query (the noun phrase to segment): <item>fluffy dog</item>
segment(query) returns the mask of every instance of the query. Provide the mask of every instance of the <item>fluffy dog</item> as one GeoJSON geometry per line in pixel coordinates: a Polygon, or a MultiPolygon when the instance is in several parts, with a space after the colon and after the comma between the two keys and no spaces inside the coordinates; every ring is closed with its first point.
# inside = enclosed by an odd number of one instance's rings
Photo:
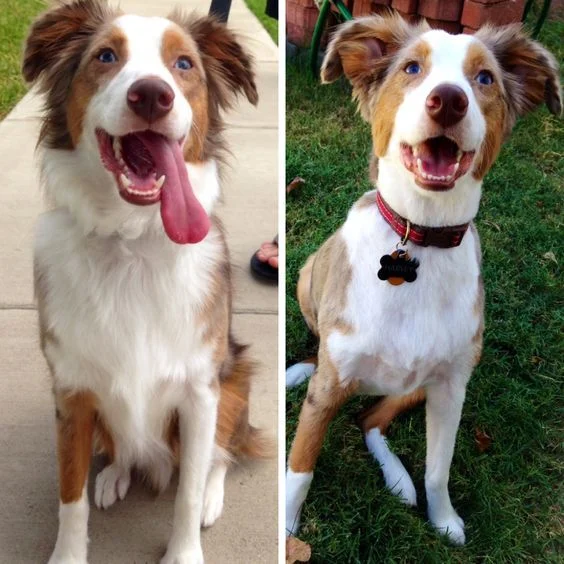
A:
{"type": "Polygon", "coordinates": [[[251,58],[233,33],[213,18],[171,14],[167,19],[122,15],[99,0],[76,0],[47,11],[33,25],[24,50],[23,75],[46,95],[45,115],[39,139],[42,181],[53,209],[40,217],[35,238],[35,286],[38,303],[42,348],[52,376],[56,406],[60,489],[59,532],[50,563],[85,563],[87,559],[87,525],[89,509],[86,485],[93,447],[107,454],[110,462],[96,478],[95,504],[105,509],[127,494],[132,468],[138,468],[160,491],[167,486],[176,462],[180,468],[172,535],[162,564],[203,562],[199,524],[211,525],[222,511],[224,479],[229,460],[238,454],[261,455],[264,439],[248,422],[250,362],[231,335],[231,290],[229,258],[224,235],[212,208],[220,193],[219,165],[224,149],[221,114],[241,94],[254,104],[258,101],[251,58]]]}
{"type": "Polygon", "coordinates": [[[300,512],[313,478],[313,471],[329,422],[352,394],[372,394],[386,397],[362,419],[367,445],[381,465],[387,486],[410,505],[416,504],[416,492],[408,472],[389,449],[383,434],[394,415],[426,398],[427,452],[425,482],[429,518],[434,527],[457,544],[465,543],[464,525],[451,503],[448,490],[449,471],[468,380],[481,355],[484,324],[480,242],[472,221],[478,210],[483,179],[494,162],[517,117],[545,102],[552,113],[561,112],[561,96],[556,61],[542,46],[526,37],[517,25],[499,28],[485,27],[474,35],[450,35],[422,24],[410,25],[398,16],[360,18],[340,26],[330,42],[321,72],[323,82],[333,82],[343,74],[351,83],[360,112],[372,128],[373,158],[377,159],[375,189],[361,197],[351,209],[343,226],[309,259],[301,270],[297,292],[305,322],[320,339],[318,361],[301,363],[288,369],[287,384],[294,385],[312,374],[289,459],[287,475],[286,527],[289,534],[298,531],[300,512]]]}

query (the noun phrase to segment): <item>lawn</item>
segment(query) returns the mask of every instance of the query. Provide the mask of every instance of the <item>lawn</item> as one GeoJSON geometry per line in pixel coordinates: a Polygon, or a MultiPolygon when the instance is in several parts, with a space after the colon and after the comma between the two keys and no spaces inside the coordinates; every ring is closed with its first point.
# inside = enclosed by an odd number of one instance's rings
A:
{"type": "Polygon", "coordinates": [[[21,58],[24,40],[31,22],[44,8],[46,4],[43,0],[3,0],[0,12],[0,77],[0,120],[5,116],[25,93],[27,89],[21,77],[21,58]]]}
{"type": "Polygon", "coordinates": [[[246,5],[257,18],[269,34],[275,43],[278,44],[278,21],[270,17],[265,14],[266,0],[245,0],[246,5]]]}
{"type": "MultiPolygon", "coordinates": [[[[467,545],[462,548],[451,547],[426,524],[424,485],[425,435],[423,407],[401,417],[390,427],[390,443],[411,473],[418,491],[419,507],[415,510],[406,508],[386,490],[376,463],[368,454],[354,419],[360,408],[375,401],[363,397],[351,401],[332,424],[322,450],[309,498],[304,506],[300,538],[312,544],[312,562],[430,562],[557,562],[564,551],[562,510],[564,457],[561,448],[563,352],[562,264],[564,257],[561,235],[564,168],[564,123],[542,109],[520,121],[486,180],[477,225],[483,242],[483,270],[487,295],[484,355],[470,382],[451,472],[451,493],[454,506],[466,521],[467,545]],[[474,441],[477,428],[493,438],[490,449],[480,454],[474,441]]],[[[287,68],[287,182],[300,175],[306,183],[287,197],[287,359],[290,364],[315,352],[316,343],[307,330],[294,297],[298,271],[305,260],[344,220],[349,207],[369,186],[366,167],[371,143],[369,129],[355,112],[348,86],[343,82],[323,87],[309,77],[304,63],[287,68]]],[[[564,22],[549,21],[540,37],[562,63],[564,59],[564,22]]],[[[287,437],[290,446],[306,388],[305,384],[287,394],[287,437]]]]}

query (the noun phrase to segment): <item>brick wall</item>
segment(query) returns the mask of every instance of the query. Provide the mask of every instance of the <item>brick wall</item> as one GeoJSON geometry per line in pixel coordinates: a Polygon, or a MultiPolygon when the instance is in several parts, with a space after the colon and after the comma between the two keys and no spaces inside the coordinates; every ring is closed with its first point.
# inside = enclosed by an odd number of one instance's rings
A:
{"type": "MultiPolygon", "coordinates": [[[[451,33],[472,33],[487,21],[500,25],[513,22],[520,21],[524,10],[525,0],[348,0],[346,3],[354,17],[376,13],[382,13],[392,8],[400,12],[407,20],[416,21],[423,16],[433,28],[443,29],[451,33]]],[[[300,46],[305,46],[309,45],[318,14],[317,8],[314,0],[287,0],[287,36],[289,41],[300,46]]]]}

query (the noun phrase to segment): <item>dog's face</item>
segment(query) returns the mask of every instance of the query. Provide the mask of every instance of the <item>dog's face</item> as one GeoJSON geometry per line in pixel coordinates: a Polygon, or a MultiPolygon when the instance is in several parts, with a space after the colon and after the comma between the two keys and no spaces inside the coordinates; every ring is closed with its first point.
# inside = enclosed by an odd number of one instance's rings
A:
{"type": "Polygon", "coordinates": [[[450,35],[442,31],[428,29],[427,25],[409,26],[398,16],[364,18],[341,26],[330,43],[322,70],[322,77],[325,82],[333,81],[343,72],[351,82],[362,114],[371,123],[375,156],[394,163],[413,180],[413,189],[427,193],[446,191],[455,187],[459,179],[470,175],[480,181],[493,163],[517,116],[545,101],[553,113],[560,113],[561,102],[556,63],[551,55],[538,44],[525,37],[515,25],[497,30],[486,28],[474,35],[450,35]]]}
{"type": "Polygon", "coordinates": [[[244,93],[252,103],[258,102],[250,58],[226,27],[210,18],[184,19],[177,13],[169,19],[116,14],[98,0],[78,0],[46,13],[34,24],[26,45],[23,69],[24,77],[30,81],[39,80],[41,89],[47,94],[47,113],[40,140],[49,147],[72,150],[83,148],[88,155],[97,154],[98,162],[111,176],[113,187],[127,203],[138,205],[161,203],[161,214],[165,230],[171,239],[179,243],[194,243],[205,237],[209,228],[208,216],[194,195],[184,161],[201,162],[212,157],[214,138],[220,126],[219,109],[228,107],[238,93],[244,93]]]}

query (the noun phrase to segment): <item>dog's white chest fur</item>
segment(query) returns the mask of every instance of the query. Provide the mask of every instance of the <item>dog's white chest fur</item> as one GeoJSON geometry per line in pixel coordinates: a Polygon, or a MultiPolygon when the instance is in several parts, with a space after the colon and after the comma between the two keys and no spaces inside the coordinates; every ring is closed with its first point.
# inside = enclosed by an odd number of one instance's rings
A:
{"type": "Polygon", "coordinates": [[[470,342],[478,327],[479,319],[473,312],[478,292],[479,268],[473,232],[469,229],[459,247],[448,249],[424,248],[408,243],[409,254],[420,261],[415,282],[394,286],[377,278],[381,256],[392,253],[399,238],[381,217],[375,205],[352,208],[341,231],[347,250],[352,272],[351,281],[348,288],[343,320],[354,328],[350,335],[334,329],[327,341],[331,357],[338,366],[340,378],[344,381],[359,379],[361,392],[382,395],[409,393],[433,377],[441,377],[441,367],[450,367],[453,363],[469,362],[470,342]]]}
{"type": "Polygon", "coordinates": [[[42,215],[38,224],[36,240],[36,261],[47,283],[49,298],[45,303],[49,330],[65,338],[46,343],[46,354],[53,365],[57,389],[85,389],[93,391],[100,401],[100,410],[109,424],[118,443],[120,456],[142,462],[166,448],[162,438],[165,420],[187,393],[185,382],[193,376],[199,379],[211,373],[212,351],[203,341],[202,329],[198,327],[198,312],[206,295],[220,247],[217,243],[217,233],[213,230],[203,243],[192,246],[176,246],[165,238],[152,236],[128,242],[116,237],[85,236],[66,210],[59,209],[42,215]]]}

